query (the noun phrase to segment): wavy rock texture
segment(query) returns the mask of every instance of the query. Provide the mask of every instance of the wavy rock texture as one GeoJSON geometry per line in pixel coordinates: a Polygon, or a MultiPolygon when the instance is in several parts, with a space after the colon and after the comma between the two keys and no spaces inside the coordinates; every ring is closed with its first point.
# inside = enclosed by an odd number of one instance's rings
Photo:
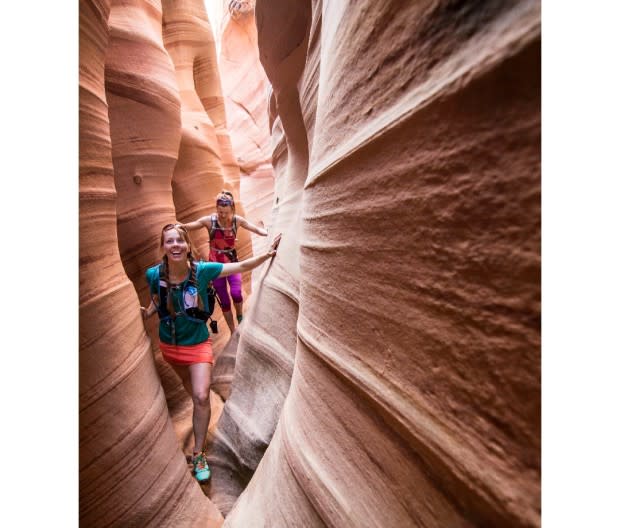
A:
{"type": "Polygon", "coordinates": [[[255,311],[241,335],[232,394],[223,411],[215,438],[230,450],[220,450],[213,499],[225,511],[269,443],[253,477],[227,517],[225,527],[330,526],[504,526],[540,526],[540,4],[535,1],[323,2],[257,1],[256,14],[261,59],[275,92],[271,112],[274,134],[277,207],[274,224],[286,225],[283,246],[257,295],[262,311],[255,311]],[[222,476],[227,463],[240,485],[222,476]]]}
{"type": "Polygon", "coordinates": [[[223,518],[189,474],[168,414],[165,397],[154,366],[149,341],[142,325],[136,291],[123,269],[117,235],[117,205],[108,114],[104,84],[104,67],[108,36],[109,2],[81,0],[79,5],[80,43],[80,113],[80,360],[79,383],[80,458],[79,467],[80,489],[79,523],[88,526],[220,526],[223,518]]]}
{"type": "MultiPolygon", "coordinates": [[[[540,526],[540,3],[508,1],[338,2],[269,0],[256,4],[257,37],[261,60],[273,89],[268,106],[276,176],[271,231],[285,233],[276,259],[260,270],[252,306],[241,328],[233,386],[212,439],[213,500],[227,516],[225,526],[540,526]]],[[[189,475],[178,442],[188,430],[171,423],[139,313],[137,295],[123,268],[116,230],[116,191],[104,83],[109,2],[80,1],[80,522],[90,526],[219,526],[222,518],[189,475]]],[[[177,77],[182,126],[170,130],[181,140],[173,177],[175,214],[194,218],[205,201],[194,171],[203,172],[209,194],[213,178],[238,191],[234,175],[228,180],[215,118],[199,109],[208,98],[190,84],[205,31],[201,3],[169,2],[163,5],[163,37],[177,77]]],[[[137,52],[134,71],[161,62],[161,48],[150,25],[162,9],[158,2],[118,2],[125,11],[139,10],[136,34],[129,43],[137,52]]],[[[127,99],[158,93],[150,106],[161,106],[169,90],[146,86],[158,76],[145,75],[137,87],[129,81],[127,99]]],[[[173,154],[172,149],[160,159],[161,174],[173,154]]]]}
{"type": "MultiPolygon", "coordinates": [[[[110,37],[106,53],[106,92],[109,108],[110,131],[117,198],[117,224],[120,254],[124,267],[136,290],[143,306],[150,302],[147,284],[144,275],[145,270],[161,258],[159,247],[161,227],[166,223],[175,222],[176,216],[171,185],[173,171],[177,161],[181,136],[181,106],[174,67],[162,41],[162,11],[160,2],[128,1],[114,0],[112,4],[109,22],[110,37]]],[[[179,379],[162,357],[158,347],[158,321],[154,316],[144,324],[150,338],[157,371],[161,379],[175,428],[188,428],[187,415],[191,410],[191,404],[179,379]]]]}
{"type": "MultiPolygon", "coordinates": [[[[259,60],[253,2],[245,2],[240,9],[226,10],[221,24],[223,30],[220,36],[221,50],[219,57],[219,68],[226,111],[228,129],[241,174],[239,192],[248,219],[273,231],[271,220],[274,188],[271,140],[267,109],[269,86],[264,70],[259,60]]],[[[234,371],[239,333],[235,331],[229,343],[219,351],[213,373],[213,387],[224,399],[228,398],[234,371]]],[[[269,239],[250,233],[253,252],[259,254],[267,250],[269,239]]],[[[253,271],[251,275],[253,286],[260,280],[261,268],[253,271]]],[[[243,306],[247,313],[254,302],[251,296],[243,306]]]]}
{"type": "MultiPolygon", "coordinates": [[[[222,21],[221,48],[219,59],[219,66],[231,140],[238,164],[244,176],[241,180],[241,196],[245,197],[246,211],[251,218],[267,222],[270,218],[273,201],[273,176],[271,140],[267,109],[270,86],[258,56],[257,32],[254,14],[254,1],[230,2],[222,21]]],[[[266,239],[253,236],[253,244],[255,248],[266,239]]]]}
{"type": "Polygon", "coordinates": [[[309,7],[293,16],[285,9],[281,18],[269,20],[278,30],[277,35],[288,35],[290,39],[268,44],[279,53],[283,53],[283,60],[273,65],[282,75],[270,76],[281,114],[273,126],[275,144],[273,162],[276,175],[272,227],[274,233],[283,232],[282,244],[273,263],[262,275],[259,289],[253,296],[254,307],[244,322],[237,351],[232,393],[226,403],[216,431],[210,457],[213,472],[211,498],[225,515],[249,481],[272,437],[289,387],[294,360],[300,277],[299,272],[299,241],[301,237],[301,203],[303,187],[307,172],[308,148],[306,133],[301,116],[297,84],[303,71],[308,32],[304,33],[310,14],[309,7]],[[302,43],[298,41],[302,29],[302,43]]]}
{"type": "MultiPolygon", "coordinates": [[[[245,215],[243,203],[239,198],[239,168],[233,157],[226,125],[225,107],[217,65],[215,44],[212,32],[202,0],[163,0],[163,36],[165,45],[174,63],[181,100],[182,135],[178,161],[174,170],[173,181],[174,201],[179,221],[187,222],[215,212],[215,196],[224,188],[231,190],[236,198],[236,210],[239,215],[245,215]]],[[[244,259],[253,254],[250,235],[244,228],[238,231],[237,244],[239,258],[244,259]]],[[[209,238],[207,230],[192,231],[192,240],[196,243],[205,259],[208,255],[209,238]]],[[[214,339],[214,343],[219,349],[229,335],[222,317],[219,317],[222,330],[214,339]]],[[[251,274],[244,274],[243,280],[244,292],[247,297],[251,290],[251,274]]]]}

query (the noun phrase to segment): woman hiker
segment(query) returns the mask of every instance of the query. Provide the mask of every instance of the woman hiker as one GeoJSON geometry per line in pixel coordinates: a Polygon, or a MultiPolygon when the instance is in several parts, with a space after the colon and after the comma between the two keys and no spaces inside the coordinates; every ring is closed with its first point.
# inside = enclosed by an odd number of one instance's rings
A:
{"type": "Polygon", "coordinates": [[[176,372],[193,401],[193,422],[194,446],[192,459],[195,476],[199,482],[205,482],[211,477],[205,454],[206,436],[211,413],[209,396],[213,358],[205,313],[201,307],[208,303],[207,290],[210,281],[252,270],[275,255],[281,236],[277,236],[266,253],[236,263],[207,262],[194,259],[188,231],[180,224],[168,224],[162,228],[160,242],[163,258],[161,263],[145,271],[151,294],[151,302],[148,307],[141,307],[143,317],[147,318],[158,312],[160,317],[159,332],[160,348],[163,357],[176,372]]]}
{"type": "MultiPolygon", "coordinates": [[[[235,246],[238,227],[242,227],[261,236],[267,236],[267,231],[263,228],[253,224],[235,212],[235,205],[232,193],[224,190],[219,193],[216,198],[216,213],[208,216],[204,216],[195,221],[182,225],[189,231],[196,230],[204,227],[208,230],[210,239],[210,249],[209,260],[213,262],[228,263],[237,261],[237,255],[235,246]]],[[[235,307],[237,323],[241,323],[243,316],[243,303],[241,274],[236,273],[225,276],[221,276],[214,280],[213,284],[219,297],[223,314],[231,333],[233,332],[235,327],[233,315],[231,309],[231,296],[235,307]],[[228,285],[230,289],[230,297],[228,291],[228,285]]]]}

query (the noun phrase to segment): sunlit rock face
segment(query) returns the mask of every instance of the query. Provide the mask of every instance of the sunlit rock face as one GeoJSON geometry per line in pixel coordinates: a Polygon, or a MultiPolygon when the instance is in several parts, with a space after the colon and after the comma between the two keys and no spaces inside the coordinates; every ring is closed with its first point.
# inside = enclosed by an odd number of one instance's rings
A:
{"type": "Polygon", "coordinates": [[[215,438],[221,442],[213,499],[228,514],[225,527],[312,526],[504,526],[540,526],[540,4],[535,1],[507,2],[377,2],[258,0],[256,10],[260,56],[274,91],[272,110],[277,201],[273,223],[284,232],[282,248],[265,277],[259,306],[241,335],[231,397],[225,406],[215,438]],[[232,495],[250,478],[249,484],[236,503],[232,495]]]}
{"type": "MultiPolygon", "coordinates": [[[[258,56],[257,37],[253,1],[228,3],[230,9],[225,9],[223,20],[213,20],[210,25],[222,28],[219,34],[220,49],[218,63],[226,112],[226,123],[240,172],[238,195],[243,206],[246,218],[256,225],[262,225],[272,233],[274,227],[271,223],[274,187],[271,140],[267,106],[268,102],[269,84],[258,56]]],[[[230,392],[230,384],[234,371],[239,332],[235,332],[230,342],[220,351],[213,372],[213,387],[222,397],[227,398],[230,392]]],[[[258,254],[267,250],[270,239],[250,233],[252,252],[258,254]]],[[[261,276],[260,268],[245,276],[245,281],[251,280],[253,288],[257,286],[261,276]]],[[[246,297],[244,308],[247,314],[253,303],[252,297],[246,297]]],[[[244,239],[240,239],[241,251],[244,255],[244,239]]]]}
{"type": "Polygon", "coordinates": [[[294,51],[283,55],[284,60],[274,65],[283,75],[271,78],[281,113],[278,117],[272,104],[273,142],[273,163],[276,176],[271,224],[271,233],[282,233],[283,237],[276,257],[266,270],[261,270],[260,289],[253,294],[252,302],[254,307],[243,324],[238,346],[231,394],[226,403],[216,431],[210,456],[213,471],[211,497],[225,516],[249,481],[273,435],[288,391],[294,363],[300,278],[299,271],[300,240],[302,236],[301,205],[303,186],[307,174],[308,152],[307,136],[300,111],[297,83],[301,80],[308,34],[302,31],[300,46],[298,29],[303,29],[311,11],[307,9],[289,20],[287,10],[284,17],[274,22],[279,34],[291,35],[279,52],[294,51]]]}
{"type": "MultiPolygon", "coordinates": [[[[254,14],[254,0],[242,2],[229,2],[221,24],[219,66],[226,109],[228,126],[234,151],[241,171],[240,190],[249,217],[257,221],[262,221],[268,226],[273,202],[273,177],[271,141],[267,107],[269,98],[270,86],[258,56],[257,32],[254,14]]],[[[253,243],[255,248],[261,244],[265,239],[253,236],[253,243]]]]}
{"type": "MultiPolygon", "coordinates": [[[[215,47],[210,27],[202,2],[198,0],[163,0],[163,35],[165,46],[172,60],[181,100],[182,135],[178,162],[175,168],[173,179],[174,200],[180,221],[189,222],[215,211],[215,197],[223,188],[230,187],[235,190],[234,182],[226,182],[213,117],[207,112],[197,91],[198,81],[196,73],[201,72],[202,85],[219,85],[216,66],[215,47]],[[205,71],[215,78],[205,83],[205,71]]],[[[208,256],[209,238],[206,230],[192,231],[192,238],[204,256],[208,256]]],[[[218,106],[223,110],[223,102],[218,106]]]]}
{"type": "MultiPolygon", "coordinates": [[[[80,48],[79,109],[80,143],[80,184],[80,298],[79,427],[80,525],[92,527],[107,526],[221,526],[221,514],[204,495],[189,473],[169,416],[164,393],[154,365],[149,342],[140,315],[138,296],[121,263],[117,233],[117,201],[104,76],[105,56],[109,41],[108,24],[111,8],[110,2],[81,0],[79,6],[80,48]]],[[[147,3],[135,2],[134,6],[140,11],[147,3]]]]}
{"type": "MultiPolygon", "coordinates": [[[[239,192],[239,168],[234,159],[226,126],[226,115],[217,63],[214,37],[202,0],[163,0],[163,33],[164,43],[174,63],[181,101],[182,134],[178,161],[173,174],[173,194],[178,219],[185,223],[215,212],[215,197],[223,189],[231,189],[236,199],[236,212],[244,217],[245,211],[239,192]]],[[[237,236],[237,250],[241,260],[253,255],[250,234],[244,229],[239,229],[237,236]]],[[[191,233],[192,239],[198,247],[203,258],[208,259],[209,235],[205,228],[191,233]]],[[[229,336],[226,325],[222,324],[222,333],[214,336],[216,347],[224,346],[223,339],[229,336]]],[[[251,291],[251,274],[244,274],[243,281],[244,293],[247,297],[251,291]]]]}

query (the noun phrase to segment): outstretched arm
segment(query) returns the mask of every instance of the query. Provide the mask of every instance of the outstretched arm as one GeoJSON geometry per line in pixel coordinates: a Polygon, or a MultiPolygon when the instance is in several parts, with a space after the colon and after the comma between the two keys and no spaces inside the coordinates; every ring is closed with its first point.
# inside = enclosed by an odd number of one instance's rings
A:
{"type": "Polygon", "coordinates": [[[223,264],[222,272],[220,273],[219,277],[223,277],[237,273],[249,271],[257,267],[264,262],[276,255],[277,250],[281,237],[280,233],[274,240],[269,249],[265,254],[253,257],[239,262],[223,264]]]}
{"type": "Polygon", "coordinates": [[[254,224],[250,222],[246,219],[236,214],[237,222],[238,224],[246,229],[255,233],[262,236],[267,236],[268,234],[267,230],[254,224]]]}
{"type": "Polygon", "coordinates": [[[210,216],[204,216],[195,221],[184,224],[180,224],[188,231],[196,230],[204,227],[209,230],[211,229],[211,220],[210,216]]]}

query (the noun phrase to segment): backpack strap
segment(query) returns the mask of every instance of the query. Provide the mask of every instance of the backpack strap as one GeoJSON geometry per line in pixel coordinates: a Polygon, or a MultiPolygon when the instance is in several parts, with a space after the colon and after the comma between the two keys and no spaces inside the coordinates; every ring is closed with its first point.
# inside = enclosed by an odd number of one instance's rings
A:
{"type": "MultiPolygon", "coordinates": [[[[213,239],[215,232],[219,227],[219,224],[217,220],[217,214],[211,214],[211,228],[209,232],[210,240],[213,239]]],[[[237,215],[233,215],[232,226],[232,230],[236,238],[237,232],[237,215]]]]}
{"type": "Polygon", "coordinates": [[[167,308],[168,287],[162,287],[162,281],[163,283],[165,278],[164,276],[163,263],[158,264],[158,270],[157,285],[158,289],[159,305],[157,306],[157,310],[160,320],[167,318],[171,318],[167,308]]]}
{"type": "Polygon", "coordinates": [[[217,221],[217,213],[216,215],[215,213],[211,215],[211,228],[209,232],[209,235],[211,241],[214,237],[215,232],[219,225],[217,221]]]}

